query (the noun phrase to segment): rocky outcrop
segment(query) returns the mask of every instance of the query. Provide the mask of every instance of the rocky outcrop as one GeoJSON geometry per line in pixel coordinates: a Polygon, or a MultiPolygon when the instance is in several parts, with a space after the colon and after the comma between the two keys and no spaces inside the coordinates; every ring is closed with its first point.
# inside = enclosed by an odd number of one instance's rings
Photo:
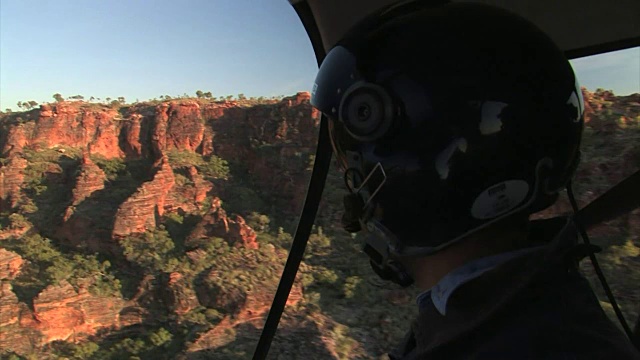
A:
{"type": "Polygon", "coordinates": [[[202,118],[200,105],[197,101],[175,101],[161,104],[156,108],[156,112],[151,140],[153,153],[157,155],[166,150],[177,149],[183,151],[195,151],[200,147],[204,137],[204,122],[202,118]]]}
{"type": "Polygon", "coordinates": [[[207,196],[208,192],[212,190],[213,186],[210,182],[206,181],[198,172],[194,166],[191,166],[188,171],[189,179],[194,184],[193,188],[194,190],[192,199],[194,203],[199,204],[203,202],[207,196]]]}
{"type": "Polygon", "coordinates": [[[114,329],[135,323],[135,317],[127,316],[127,322],[123,324],[120,320],[120,314],[123,309],[124,303],[123,299],[112,297],[98,297],[92,295],[82,288],[75,290],[68,282],[64,281],[58,286],[49,286],[36,297],[33,302],[33,313],[27,305],[19,301],[11,286],[8,282],[0,282],[0,348],[23,354],[39,349],[43,345],[58,340],[78,341],[105,328],[114,329]]]}
{"type": "Polygon", "coordinates": [[[221,207],[221,202],[219,198],[214,198],[212,202],[212,206],[208,213],[207,213],[188,236],[186,242],[187,246],[197,246],[200,242],[205,242],[212,237],[224,238],[230,245],[237,246],[242,246],[246,248],[255,249],[259,248],[256,240],[257,236],[256,232],[249,226],[241,216],[237,215],[229,218],[226,212],[221,207]]]}
{"type": "MultiPolygon", "coordinates": [[[[83,208],[92,206],[82,203],[93,194],[104,189],[107,179],[105,173],[90,159],[88,151],[85,151],[79,165],[74,189],[72,190],[71,203],[66,209],[62,218],[62,223],[58,229],[56,237],[60,239],[64,239],[66,243],[75,246],[81,246],[86,247],[95,251],[105,251],[110,244],[100,240],[100,234],[96,233],[94,227],[96,220],[91,214],[83,213],[83,208]]],[[[100,204],[93,204],[97,208],[100,204]]]]}
{"type": "Polygon", "coordinates": [[[72,194],[72,205],[76,205],[82,202],[86,198],[90,196],[93,192],[104,189],[105,185],[106,177],[105,173],[90,159],[88,152],[84,152],[76,180],[76,184],[72,194]]]}
{"type": "Polygon", "coordinates": [[[18,155],[13,155],[4,160],[4,165],[0,165],[0,212],[7,211],[16,207],[20,200],[21,196],[21,186],[24,181],[24,169],[27,167],[28,163],[25,159],[18,155]]]}
{"type": "Polygon", "coordinates": [[[168,194],[175,184],[175,178],[167,157],[163,156],[155,167],[155,174],[152,180],[142,184],[135,193],[124,202],[118,209],[116,215],[112,233],[113,237],[122,237],[136,233],[143,233],[147,230],[155,229],[157,222],[157,217],[162,216],[164,212],[165,202],[168,194]]]}
{"type": "Polygon", "coordinates": [[[176,177],[176,185],[173,190],[168,195],[168,197],[165,206],[169,212],[180,208],[182,212],[191,213],[201,210],[203,204],[209,193],[214,189],[214,185],[202,177],[195,166],[192,166],[186,169],[186,177],[187,183],[179,183],[176,177]]]}
{"type": "Polygon", "coordinates": [[[0,280],[9,280],[13,279],[18,276],[25,261],[23,259],[19,254],[0,248],[0,280]]]}
{"type": "Polygon", "coordinates": [[[36,328],[43,336],[43,343],[48,343],[57,340],[69,340],[74,341],[96,333],[101,328],[120,328],[119,315],[124,306],[124,300],[114,297],[99,297],[91,295],[84,287],[77,290],[66,281],[62,281],[59,286],[49,286],[33,300],[34,311],[33,315],[37,322],[36,328]]]}
{"type": "Polygon", "coordinates": [[[227,239],[233,244],[237,244],[249,249],[258,249],[257,236],[256,232],[247,224],[242,216],[236,215],[233,220],[229,221],[229,231],[227,234],[227,239]]]}
{"type": "Polygon", "coordinates": [[[147,154],[143,152],[145,140],[147,134],[143,130],[143,115],[139,114],[132,114],[128,120],[124,122],[120,138],[121,138],[121,147],[126,156],[134,158],[140,157],[147,154]]]}
{"type": "Polygon", "coordinates": [[[7,351],[12,351],[21,354],[27,353],[37,349],[42,344],[42,335],[34,329],[37,324],[33,318],[27,305],[19,301],[9,282],[4,282],[0,281],[0,349],[7,351]]]}
{"type": "Polygon", "coordinates": [[[200,105],[195,101],[187,101],[178,103],[172,102],[167,110],[169,115],[167,127],[167,136],[165,144],[165,150],[177,149],[183,151],[196,151],[202,142],[204,134],[204,122],[202,119],[200,105]]]}
{"type": "MultiPolygon", "coordinates": [[[[226,159],[234,159],[247,167],[247,177],[261,186],[261,191],[278,194],[278,203],[273,205],[289,210],[291,214],[298,214],[302,206],[308,183],[310,155],[314,153],[317,142],[317,133],[320,119],[317,111],[309,105],[309,93],[301,93],[295,96],[284,99],[276,105],[256,106],[249,108],[232,108],[225,111],[224,115],[210,122],[214,134],[219,135],[213,139],[214,154],[226,159]]],[[[233,196],[225,193],[224,196],[233,196]]]]}
{"type": "Polygon", "coordinates": [[[31,132],[35,124],[36,123],[27,123],[26,124],[20,123],[9,127],[6,136],[2,150],[1,155],[7,157],[11,156],[12,154],[21,153],[26,145],[28,144],[27,134],[31,132]]]}
{"type": "Polygon", "coordinates": [[[200,305],[198,299],[194,290],[192,289],[189,281],[183,277],[183,275],[177,272],[166,274],[161,278],[162,285],[160,291],[160,296],[167,309],[172,312],[179,315],[183,315],[200,305]]]}
{"type": "Polygon", "coordinates": [[[37,123],[29,142],[31,146],[46,148],[62,145],[89,150],[91,154],[101,155],[106,158],[120,157],[123,155],[119,147],[118,132],[118,123],[113,120],[119,118],[119,113],[113,108],[84,106],[80,104],[61,102],[54,105],[42,105],[37,123]]]}
{"type": "MultiPolygon", "coordinates": [[[[202,286],[197,287],[199,300],[203,306],[214,307],[222,310],[227,314],[215,327],[203,334],[187,347],[187,353],[191,353],[215,348],[226,345],[234,340],[233,332],[228,331],[244,324],[251,324],[255,329],[263,326],[264,316],[270,308],[277,285],[276,281],[265,281],[260,287],[248,292],[236,287],[219,287],[207,282],[206,277],[217,277],[217,270],[213,269],[206,276],[202,286]]],[[[286,306],[294,306],[299,303],[303,296],[302,288],[299,283],[295,283],[287,300],[286,306]]],[[[280,274],[282,266],[277,266],[273,273],[280,274]]]]}

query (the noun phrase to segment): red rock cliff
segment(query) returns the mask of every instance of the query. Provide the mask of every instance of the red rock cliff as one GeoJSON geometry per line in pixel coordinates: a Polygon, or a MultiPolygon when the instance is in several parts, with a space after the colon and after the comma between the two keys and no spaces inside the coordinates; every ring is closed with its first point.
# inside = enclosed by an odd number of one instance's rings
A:
{"type": "Polygon", "coordinates": [[[36,328],[41,332],[44,337],[43,342],[46,343],[57,340],[68,340],[75,341],[74,337],[81,338],[85,336],[95,334],[98,329],[106,327],[119,328],[119,312],[124,308],[124,302],[121,298],[109,297],[97,297],[92,295],[85,289],[80,288],[77,292],[67,281],[62,281],[59,286],[49,286],[34,299],[34,311],[33,315],[37,322],[36,328]]]}
{"type": "MultiPolygon", "coordinates": [[[[0,146],[3,154],[19,152],[24,148],[41,149],[63,146],[81,149],[91,155],[99,155],[105,158],[147,157],[157,161],[166,150],[194,151],[204,155],[215,154],[223,158],[244,164],[257,182],[264,183],[268,189],[278,191],[292,199],[298,199],[307,183],[304,172],[309,159],[296,159],[300,153],[314,150],[317,135],[318,113],[309,105],[309,93],[300,93],[276,103],[247,107],[231,102],[214,103],[191,100],[178,100],[155,105],[142,104],[123,107],[118,110],[102,105],[81,102],[48,104],[28,113],[25,119],[1,122],[0,146]],[[278,162],[272,159],[273,153],[265,154],[263,144],[270,144],[269,150],[282,157],[278,162]],[[280,181],[283,173],[287,181],[280,181]]],[[[7,180],[4,180],[3,199],[8,199],[7,180]]]]}
{"type": "Polygon", "coordinates": [[[163,215],[167,195],[173,187],[175,183],[175,178],[167,157],[162,157],[156,167],[155,175],[151,181],[143,183],[141,187],[119,207],[115,217],[113,232],[113,237],[123,237],[135,233],[142,233],[148,230],[155,229],[157,222],[157,217],[163,215]]]}
{"type": "Polygon", "coordinates": [[[0,280],[6,279],[10,280],[16,277],[20,273],[22,266],[24,262],[23,258],[19,255],[11,251],[0,248],[0,280]]]}
{"type": "Polygon", "coordinates": [[[36,297],[33,302],[34,309],[33,313],[26,305],[18,300],[10,284],[5,282],[0,284],[0,349],[11,349],[19,353],[26,353],[45,344],[58,340],[78,341],[105,328],[116,329],[125,324],[121,324],[119,314],[124,308],[125,303],[122,299],[114,297],[101,297],[93,296],[84,289],[75,290],[68,282],[63,281],[57,286],[49,286],[36,297]]]}
{"type": "Polygon", "coordinates": [[[28,164],[26,160],[16,154],[17,155],[12,155],[7,159],[5,159],[4,165],[0,165],[0,212],[4,212],[13,208],[17,205],[21,197],[21,187],[24,180],[24,170],[28,164]]]}

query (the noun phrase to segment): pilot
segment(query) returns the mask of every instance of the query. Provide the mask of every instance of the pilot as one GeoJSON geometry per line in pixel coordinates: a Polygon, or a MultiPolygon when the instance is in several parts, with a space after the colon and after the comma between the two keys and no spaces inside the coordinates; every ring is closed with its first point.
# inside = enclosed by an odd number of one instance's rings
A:
{"type": "Polygon", "coordinates": [[[423,291],[417,299],[419,313],[402,345],[389,354],[392,359],[640,359],[639,355],[627,337],[607,318],[587,280],[581,275],[577,263],[593,248],[578,246],[578,222],[571,216],[533,222],[529,216],[551,206],[570,184],[580,158],[580,142],[584,124],[582,93],[569,61],[549,37],[530,22],[506,10],[475,3],[446,3],[429,6],[423,1],[387,9],[360,22],[325,57],[317,76],[310,102],[328,118],[333,151],[344,174],[347,191],[343,226],[348,231],[365,233],[365,250],[377,275],[405,286],[413,284],[423,291]]]}

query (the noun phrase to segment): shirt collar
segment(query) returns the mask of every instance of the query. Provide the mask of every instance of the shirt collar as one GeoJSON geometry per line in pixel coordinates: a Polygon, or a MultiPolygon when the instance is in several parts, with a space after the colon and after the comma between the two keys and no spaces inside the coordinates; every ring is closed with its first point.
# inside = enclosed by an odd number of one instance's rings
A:
{"type": "Polygon", "coordinates": [[[474,260],[452,271],[446,275],[432,288],[421,293],[416,299],[419,309],[422,310],[431,301],[440,314],[444,316],[446,312],[447,301],[454,291],[464,284],[474,279],[508,261],[524,255],[544,247],[544,246],[532,247],[499,254],[474,260]]]}

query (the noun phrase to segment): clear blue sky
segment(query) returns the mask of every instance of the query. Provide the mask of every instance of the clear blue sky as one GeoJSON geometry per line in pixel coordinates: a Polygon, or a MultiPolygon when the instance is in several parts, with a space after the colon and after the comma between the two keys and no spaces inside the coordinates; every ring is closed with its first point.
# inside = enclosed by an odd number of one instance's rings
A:
{"type": "MultiPolygon", "coordinates": [[[[162,95],[194,94],[195,90],[211,91],[215,96],[243,93],[247,96],[289,95],[297,91],[310,89],[316,69],[312,48],[296,15],[287,0],[112,0],[106,1],[72,0],[0,0],[0,109],[10,107],[16,110],[18,101],[33,100],[40,102],[53,100],[52,94],[58,92],[66,96],[78,94],[103,98],[123,96],[129,101],[150,99],[162,95]]],[[[601,88],[612,89],[618,94],[640,92],[640,47],[630,50],[573,61],[581,83],[589,89],[601,88]]]]}

